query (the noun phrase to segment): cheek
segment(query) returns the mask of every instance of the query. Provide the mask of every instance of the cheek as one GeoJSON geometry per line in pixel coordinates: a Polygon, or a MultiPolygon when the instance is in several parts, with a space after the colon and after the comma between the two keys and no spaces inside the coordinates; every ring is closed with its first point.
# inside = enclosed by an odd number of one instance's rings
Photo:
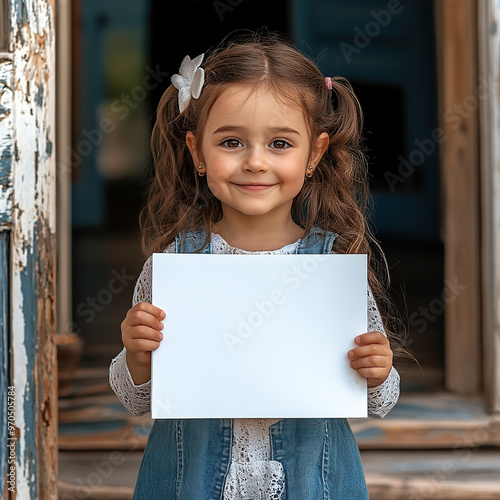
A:
{"type": "Polygon", "coordinates": [[[226,184],[228,176],[224,169],[216,163],[208,163],[207,168],[206,181],[209,188],[213,195],[217,197],[223,192],[226,184]]]}
{"type": "Polygon", "coordinates": [[[300,191],[303,185],[305,178],[305,174],[306,170],[302,163],[296,163],[293,166],[288,164],[288,168],[282,170],[281,178],[284,183],[292,190],[300,191]]]}
{"type": "Polygon", "coordinates": [[[206,181],[209,189],[213,195],[218,199],[221,192],[219,185],[219,183],[209,175],[207,173],[207,176],[206,181]]]}
{"type": "Polygon", "coordinates": [[[293,191],[293,195],[296,196],[301,191],[304,184],[304,180],[303,176],[299,176],[295,179],[292,190],[290,191],[293,191]]]}

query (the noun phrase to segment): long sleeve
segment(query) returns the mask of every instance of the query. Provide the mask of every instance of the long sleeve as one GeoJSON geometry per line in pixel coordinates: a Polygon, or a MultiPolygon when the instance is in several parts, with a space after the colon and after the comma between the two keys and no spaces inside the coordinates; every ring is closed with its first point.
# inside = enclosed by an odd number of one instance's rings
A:
{"type": "MultiPolygon", "coordinates": [[[[135,415],[143,415],[151,410],[151,380],[139,385],[135,384],[127,365],[127,351],[124,347],[118,356],[112,360],[109,369],[109,384],[122,403],[125,408],[135,415]]],[[[140,275],[136,282],[132,299],[132,307],[141,302],[147,302],[151,305],[152,259],[150,256],[144,264],[140,275]]],[[[171,244],[165,249],[165,253],[175,253],[175,245],[171,244]]]]}
{"type": "MultiPolygon", "coordinates": [[[[112,360],[109,371],[109,382],[111,387],[122,403],[133,415],[142,415],[150,411],[151,382],[149,381],[140,385],[135,384],[127,366],[126,357],[126,347],[112,360]]],[[[146,302],[151,303],[151,283],[152,261],[151,256],[145,263],[135,286],[132,303],[133,306],[140,302],[146,302]]]]}
{"type": "MultiPolygon", "coordinates": [[[[122,403],[133,415],[142,415],[150,412],[151,381],[138,385],[135,384],[127,366],[126,357],[126,347],[112,360],[109,371],[109,382],[111,387],[122,403]]],[[[150,256],[146,261],[141,272],[134,289],[132,304],[134,306],[140,302],[146,302],[151,303],[152,299],[151,289],[152,279],[152,260],[150,256]]],[[[174,245],[172,244],[164,251],[167,253],[174,253],[174,245]]]]}
{"type": "Polygon", "coordinates": [[[129,371],[126,360],[126,349],[124,348],[111,362],[109,373],[109,382],[111,387],[122,403],[132,414],[139,416],[148,413],[150,409],[151,381],[138,385],[135,384],[129,371]]]}
{"type": "MultiPolygon", "coordinates": [[[[376,387],[368,389],[368,416],[375,418],[382,418],[386,416],[388,412],[392,409],[397,402],[399,397],[400,377],[396,369],[392,367],[388,377],[383,383],[376,387]]],[[[370,289],[368,291],[368,331],[379,331],[387,337],[383,324],[376,302],[370,289]]]]}

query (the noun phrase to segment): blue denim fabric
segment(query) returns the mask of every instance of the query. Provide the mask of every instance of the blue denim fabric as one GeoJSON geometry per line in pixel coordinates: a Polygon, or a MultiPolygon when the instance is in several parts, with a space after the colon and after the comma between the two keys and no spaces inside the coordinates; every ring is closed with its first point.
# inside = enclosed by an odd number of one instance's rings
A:
{"type": "MultiPolygon", "coordinates": [[[[148,440],[139,472],[133,500],[222,500],[225,479],[231,463],[233,424],[231,419],[192,419],[162,420],[155,421],[148,440]]],[[[270,426],[271,459],[281,461],[285,472],[287,500],[369,500],[358,447],[352,432],[346,419],[283,419],[270,426]]],[[[336,234],[325,232],[315,226],[297,247],[297,254],[317,254],[330,253],[336,234]]],[[[193,233],[181,234],[176,237],[176,252],[193,253],[201,249],[205,240],[206,232],[202,230],[193,233]]],[[[200,253],[211,253],[210,242],[200,253]]]]}

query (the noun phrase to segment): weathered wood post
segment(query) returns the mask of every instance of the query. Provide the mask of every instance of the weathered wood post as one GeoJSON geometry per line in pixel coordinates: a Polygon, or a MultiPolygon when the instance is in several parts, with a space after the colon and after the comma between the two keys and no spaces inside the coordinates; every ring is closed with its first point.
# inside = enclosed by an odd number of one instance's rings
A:
{"type": "Polygon", "coordinates": [[[445,337],[446,341],[445,376],[447,389],[458,394],[475,394],[482,390],[481,361],[480,246],[479,175],[479,139],[477,93],[479,89],[477,62],[477,3],[473,0],[447,0],[435,2],[438,65],[439,117],[440,127],[444,132],[446,139],[440,146],[442,192],[443,232],[445,247],[445,284],[448,289],[445,301],[445,337]]]}
{"type": "Polygon", "coordinates": [[[500,93],[500,36],[498,23],[500,19],[500,2],[496,0],[479,0],[479,67],[480,77],[489,90],[481,101],[480,109],[481,143],[481,204],[482,212],[482,301],[484,376],[484,382],[487,408],[494,414],[500,415],[500,93]]]}
{"type": "Polygon", "coordinates": [[[14,387],[15,419],[6,438],[14,442],[15,468],[11,469],[2,441],[0,478],[10,471],[5,484],[6,498],[29,499],[57,499],[57,375],[55,337],[56,199],[55,116],[56,89],[55,82],[55,18],[56,2],[47,0],[1,0],[0,47],[0,183],[2,187],[0,199],[0,254],[8,257],[2,265],[8,268],[1,270],[3,294],[8,289],[9,313],[0,326],[3,333],[0,348],[2,357],[8,352],[9,368],[8,379],[2,378],[2,398],[7,399],[6,386],[14,387]]]}

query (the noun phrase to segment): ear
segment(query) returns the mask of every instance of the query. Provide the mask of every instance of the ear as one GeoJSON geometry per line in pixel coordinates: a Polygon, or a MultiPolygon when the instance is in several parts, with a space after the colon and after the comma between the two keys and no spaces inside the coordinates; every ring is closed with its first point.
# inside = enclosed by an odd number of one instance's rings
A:
{"type": "Polygon", "coordinates": [[[200,159],[197,152],[196,145],[196,139],[194,134],[190,131],[186,133],[186,143],[191,154],[195,167],[197,168],[200,163],[200,159]]]}
{"type": "Polygon", "coordinates": [[[310,162],[314,168],[315,168],[328,148],[329,144],[329,137],[327,133],[323,131],[318,137],[312,147],[310,162]]]}

